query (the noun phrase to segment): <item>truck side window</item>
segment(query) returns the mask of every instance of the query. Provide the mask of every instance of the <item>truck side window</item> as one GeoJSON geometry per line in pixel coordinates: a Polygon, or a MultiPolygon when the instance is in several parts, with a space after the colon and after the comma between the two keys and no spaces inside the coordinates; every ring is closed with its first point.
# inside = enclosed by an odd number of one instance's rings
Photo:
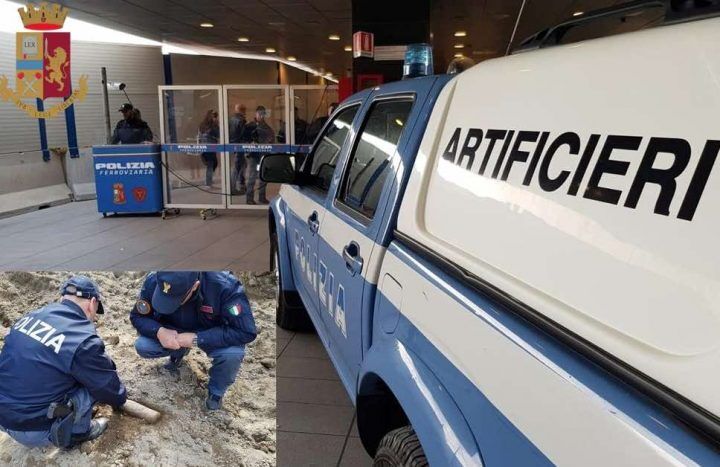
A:
{"type": "Polygon", "coordinates": [[[306,171],[309,163],[310,170],[310,174],[315,177],[315,182],[314,187],[322,191],[328,191],[341,149],[352,126],[353,119],[361,106],[356,105],[340,111],[340,112],[331,122],[321,137],[309,159],[306,162],[305,167],[306,171]]]}
{"type": "Polygon", "coordinates": [[[395,153],[413,104],[412,98],[397,99],[380,101],[373,104],[369,111],[355,147],[342,187],[339,198],[342,203],[368,219],[373,219],[385,181],[392,172],[391,165],[391,159],[395,153]]]}

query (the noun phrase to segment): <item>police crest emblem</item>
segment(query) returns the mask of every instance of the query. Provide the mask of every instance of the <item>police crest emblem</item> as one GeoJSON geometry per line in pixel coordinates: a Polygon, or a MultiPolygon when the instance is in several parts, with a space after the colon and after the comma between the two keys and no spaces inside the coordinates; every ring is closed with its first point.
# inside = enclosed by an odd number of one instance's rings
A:
{"type": "Polygon", "coordinates": [[[50,5],[43,1],[38,8],[32,3],[18,9],[25,28],[32,32],[18,32],[16,42],[16,91],[10,88],[8,78],[0,75],[0,100],[9,101],[32,117],[40,119],[51,118],[71,107],[75,102],[84,100],[88,91],[88,77],[84,75],[79,79],[79,87],[73,91],[71,80],[71,41],[69,32],[46,32],[61,29],[69,12],[67,8],[57,4],[50,5]],[[49,98],[63,98],[62,102],[49,109],[44,108],[43,101],[49,98]],[[37,104],[25,103],[24,99],[35,99],[37,104]]]}
{"type": "Polygon", "coordinates": [[[152,308],[149,302],[145,300],[139,299],[136,303],[135,307],[137,312],[142,315],[149,315],[152,310],[152,308]]]}

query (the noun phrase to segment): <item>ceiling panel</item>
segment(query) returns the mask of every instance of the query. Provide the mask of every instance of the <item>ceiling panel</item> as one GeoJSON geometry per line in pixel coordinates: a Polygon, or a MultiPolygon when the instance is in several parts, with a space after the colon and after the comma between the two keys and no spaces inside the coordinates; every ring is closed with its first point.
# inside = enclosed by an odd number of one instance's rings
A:
{"type": "MultiPolygon", "coordinates": [[[[232,51],[264,54],[265,47],[274,47],[282,58],[293,54],[301,63],[342,76],[352,65],[351,54],[343,51],[343,47],[351,43],[352,23],[352,0],[215,0],[211,2],[192,0],[65,0],[60,2],[72,8],[74,17],[153,39],[220,48],[232,51]],[[207,30],[198,26],[203,22],[212,22],[216,27],[207,30]],[[328,41],[328,34],[340,34],[341,41],[328,41]],[[239,36],[249,36],[250,43],[237,42],[239,36]]],[[[584,12],[620,3],[627,0],[431,0],[431,40],[439,69],[446,66],[457,52],[479,61],[504,55],[512,39],[512,48],[533,34],[571,17],[574,12],[584,12]],[[453,33],[459,30],[467,31],[467,37],[455,38],[453,33]],[[523,4],[523,14],[518,22],[518,14],[523,4]],[[455,44],[465,45],[462,49],[454,48],[455,44]]],[[[658,14],[650,12],[646,14],[627,18],[625,22],[613,21],[595,24],[586,30],[572,33],[577,38],[590,37],[641,28],[653,24],[658,14]]],[[[403,10],[388,0],[387,14],[402,14],[403,10]]]]}
{"type": "Polygon", "coordinates": [[[231,51],[263,54],[266,47],[276,48],[278,56],[283,57],[294,54],[300,62],[317,69],[321,68],[339,75],[352,64],[351,54],[342,51],[342,47],[351,40],[351,0],[217,0],[213,2],[200,2],[194,0],[65,0],[59,2],[71,8],[73,17],[160,41],[171,41],[191,45],[221,48],[231,51]],[[327,40],[328,34],[340,34],[343,39],[340,43],[327,40]],[[202,28],[198,25],[203,22],[214,23],[215,28],[202,28]],[[237,42],[239,36],[247,36],[252,40],[248,43],[237,42]]]}

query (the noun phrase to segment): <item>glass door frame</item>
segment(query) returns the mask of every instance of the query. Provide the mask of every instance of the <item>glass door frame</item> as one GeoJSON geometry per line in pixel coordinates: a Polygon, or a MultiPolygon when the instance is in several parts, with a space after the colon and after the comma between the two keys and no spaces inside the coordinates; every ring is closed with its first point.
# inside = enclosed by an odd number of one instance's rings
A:
{"type": "MultiPolygon", "coordinates": [[[[302,91],[315,90],[329,91],[331,90],[338,92],[339,88],[338,85],[290,85],[290,102],[295,102],[295,91],[298,90],[302,91]]],[[[296,145],[295,138],[295,117],[294,106],[290,109],[291,117],[289,121],[290,125],[289,133],[291,142],[292,145],[296,145]]],[[[313,122],[307,122],[309,126],[313,122]]],[[[313,143],[312,141],[309,145],[310,147],[313,143]]]]}
{"type": "MultiPolygon", "coordinates": [[[[282,90],[284,97],[284,114],[286,143],[282,144],[276,143],[279,147],[289,147],[296,146],[295,137],[295,114],[294,109],[295,91],[329,90],[338,91],[338,85],[260,85],[245,84],[241,85],[164,85],[158,86],[158,93],[160,117],[160,139],[162,147],[161,159],[163,163],[162,172],[163,200],[165,208],[202,209],[222,209],[251,210],[255,211],[266,210],[268,206],[254,205],[232,204],[230,191],[231,171],[231,153],[228,149],[229,139],[227,126],[229,121],[228,112],[229,99],[228,92],[235,90],[282,90]],[[214,91],[218,93],[218,100],[217,104],[220,126],[220,143],[222,150],[217,152],[222,164],[221,181],[222,202],[215,204],[202,204],[170,203],[168,163],[168,152],[195,152],[192,145],[166,141],[166,111],[164,99],[164,91],[184,91],[214,91]],[[187,148],[183,151],[167,151],[166,145],[179,144],[187,148]]],[[[286,152],[278,150],[277,153],[286,152]]]]}
{"type": "MultiPolygon", "coordinates": [[[[290,127],[291,118],[294,118],[294,113],[290,107],[290,87],[287,85],[222,85],[222,98],[223,116],[228,112],[229,101],[228,92],[234,90],[280,90],[284,91],[284,116],[286,141],[288,138],[290,127]]],[[[223,177],[224,183],[227,188],[225,200],[227,209],[258,211],[266,210],[270,207],[266,205],[254,205],[232,204],[230,190],[231,171],[230,158],[230,151],[225,151],[224,156],[225,160],[223,177]]],[[[222,137],[222,141],[224,145],[229,145],[229,136],[227,130],[228,120],[224,116],[221,121],[223,128],[221,133],[222,137]]],[[[283,144],[275,144],[279,146],[287,146],[291,144],[289,141],[283,144]]],[[[259,179],[257,183],[261,183],[259,179]]]]}
{"type": "MultiPolygon", "coordinates": [[[[221,196],[222,202],[218,204],[195,204],[169,203],[168,168],[168,152],[165,145],[174,144],[179,144],[191,148],[195,145],[190,144],[186,145],[178,143],[168,143],[166,140],[164,91],[180,91],[184,90],[193,91],[216,91],[218,96],[217,104],[220,129],[220,138],[219,145],[223,146],[226,136],[226,113],[224,103],[224,92],[222,86],[204,85],[162,85],[158,87],[158,96],[159,100],[161,141],[162,148],[161,157],[163,164],[162,171],[163,193],[164,208],[195,209],[223,209],[227,208],[229,195],[221,196]]],[[[223,151],[217,151],[218,155],[224,168],[223,173],[221,173],[221,193],[226,194],[229,189],[229,184],[225,176],[225,172],[230,173],[227,169],[227,163],[229,159],[227,152],[223,151]]],[[[189,149],[185,152],[197,152],[189,149]]],[[[184,151],[170,151],[173,152],[182,152],[184,151]]]]}

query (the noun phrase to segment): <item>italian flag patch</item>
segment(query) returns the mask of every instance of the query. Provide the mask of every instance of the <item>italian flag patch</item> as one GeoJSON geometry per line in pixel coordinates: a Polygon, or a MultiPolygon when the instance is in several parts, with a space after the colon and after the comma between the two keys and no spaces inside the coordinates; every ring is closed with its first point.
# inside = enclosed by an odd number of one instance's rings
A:
{"type": "Polygon", "coordinates": [[[237,316],[241,313],[242,309],[240,306],[241,305],[235,305],[229,308],[229,313],[233,316],[237,316]]]}

